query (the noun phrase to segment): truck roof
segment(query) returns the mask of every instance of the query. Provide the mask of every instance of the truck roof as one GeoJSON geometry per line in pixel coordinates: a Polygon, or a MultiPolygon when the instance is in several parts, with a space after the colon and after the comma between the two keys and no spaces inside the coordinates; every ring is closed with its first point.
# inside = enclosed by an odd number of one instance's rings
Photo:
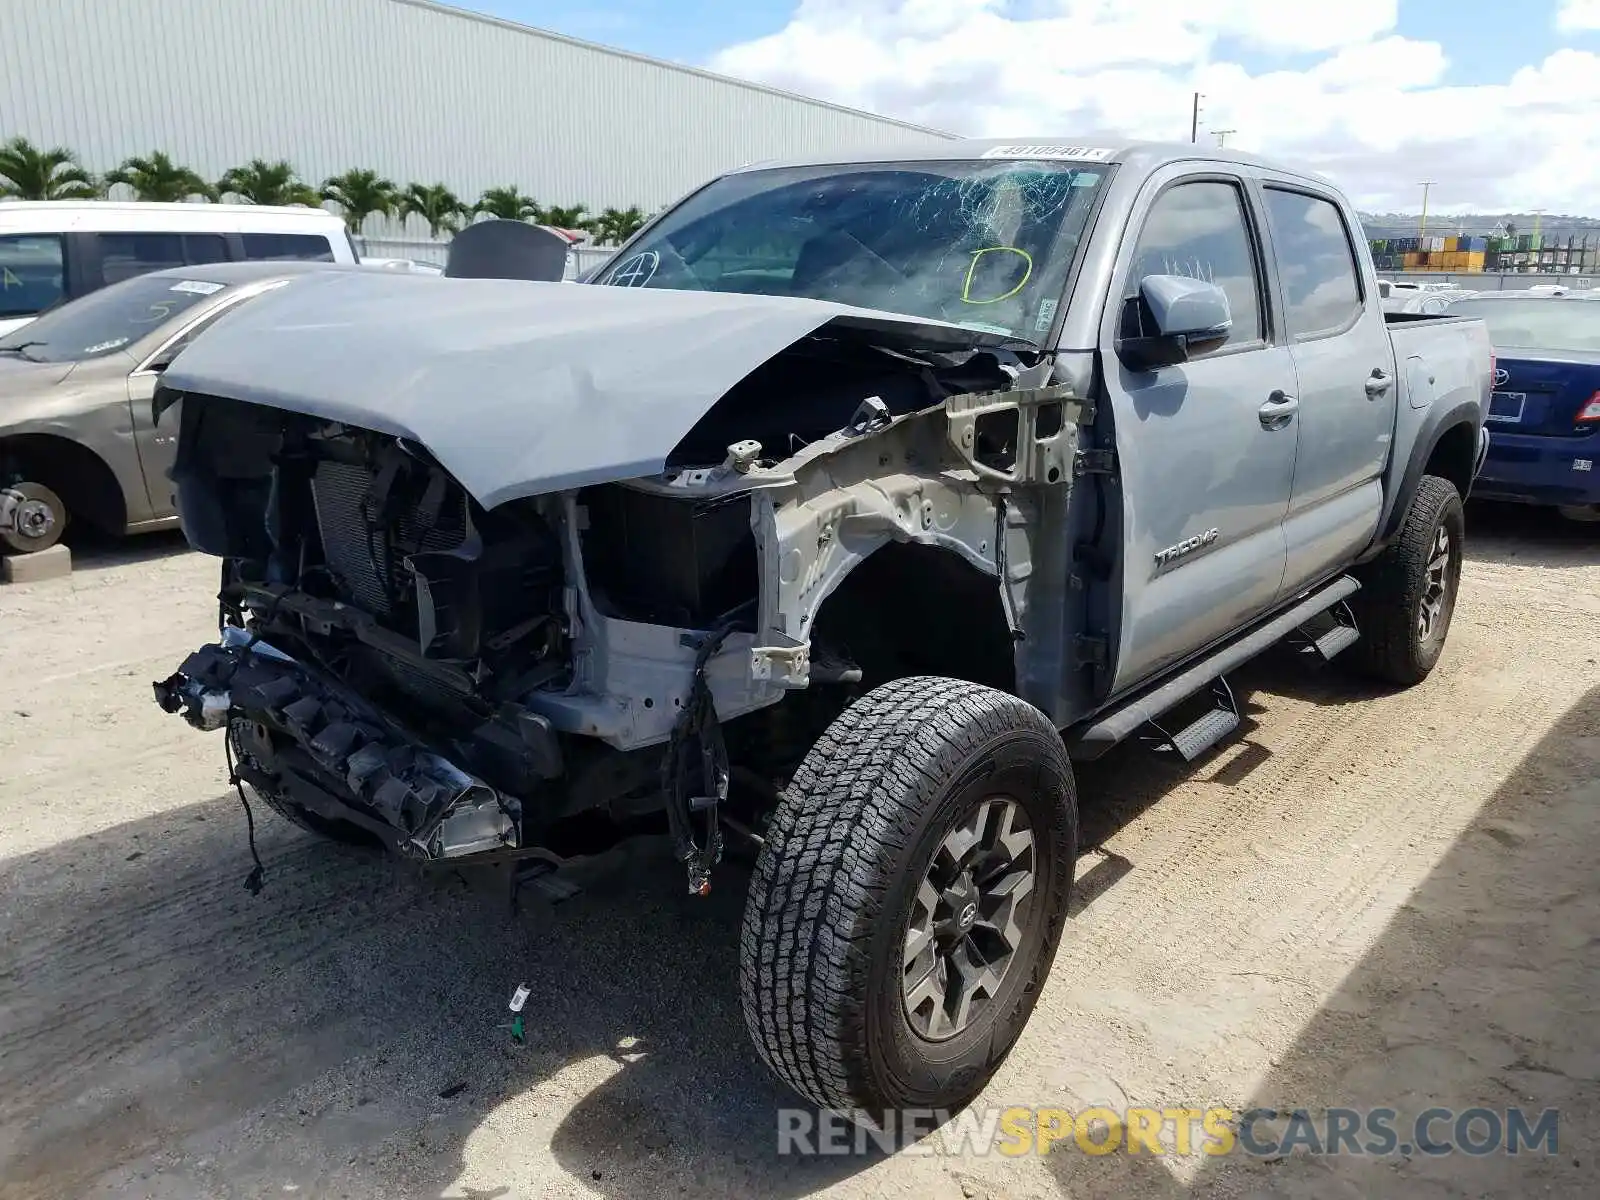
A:
{"type": "Polygon", "coordinates": [[[343,228],[343,217],[320,207],[298,206],[273,206],[228,202],[129,202],[102,200],[28,201],[0,200],[0,232],[34,234],[111,230],[122,232],[263,232],[296,233],[337,231],[343,228]]]}
{"type": "Polygon", "coordinates": [[[1054,159],[1132,165],[1149,172],[1173,163],[1198,160],[1260,167],[1328,184],[1327,176],[1281,162],[1230,149],[1184,143],[1105,138],[1021,137],[1017,138],[953,139],[912,146],[846,148],[829,154],[752,162],[737,169],[741,172],[774,168],[840,164],[970,160],[983,158],[1054,159]]]}

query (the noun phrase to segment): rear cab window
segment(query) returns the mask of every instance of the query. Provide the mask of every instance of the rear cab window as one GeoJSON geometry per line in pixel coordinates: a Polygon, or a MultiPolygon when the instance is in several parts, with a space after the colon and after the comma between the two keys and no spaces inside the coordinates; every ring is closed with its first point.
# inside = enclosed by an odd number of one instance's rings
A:
{"type": "Polygon", "coordinates": [[[55,234],[0,234],[0,320],[32,317],[64,300],[66,283],[64,236],[55,234]]]}
{"type": "Polygon", "coordinates": [[[306,261],[335,262],[334,248],[327,236],[320,235],[270,233],[243,233],[242,238],[244,259],[255,261],[306,261]]]}
{"type": "Polygon", "coordinates": [[[1278,269],[1285,295],[1286,321],[1291,338],[1301,341],[1335,335],[1351,327],[1363,313],[1364,305],[1363,290],[1350,232],[1338,205],[1326,198],[1268,184],[1265,195],[1278,269]]]}

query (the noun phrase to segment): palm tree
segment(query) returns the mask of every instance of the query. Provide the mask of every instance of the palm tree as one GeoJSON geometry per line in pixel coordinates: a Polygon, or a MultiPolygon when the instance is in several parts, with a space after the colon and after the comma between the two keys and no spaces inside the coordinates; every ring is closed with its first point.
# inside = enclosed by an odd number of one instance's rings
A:
{"type": "Polygon", "coordinates": [[[552,206],[542,209],[539,215],[541,223],[563,229],[583,229],[588,218],[586,206],[580,204],[572,206],[552,206]]]}
{"type": "Polygon", "coordinates": [[[490,188],[484,191],[474,207],[474,212],[502,219],[524,221],[538,218],[541,210],[533,198],[523,194],[514,186],[490,188]]]}
{"type": "Polygon", "coordinates": [[[271,162],[257,158],[242,166],[230,168],[216,184],[218,195],[234,195],[247,202],[264,205],[302,205],[317,208],[321,199],[317,192],[298,177],[292,165],[286,160],[271,162]]]}
{"type": "Polygon", "coordinates": [[[130,157],[103,178],[106,185],[122,184],[132,190],[137,200],[149,202],[180,202],[196,195],[208,200],[215,199],[215,189],[193,170],[178,165],[164,152],[154,151],[147,157],[130,157]]]}
{"type": "Polygon", "coordinates": [[[625,209],[607,208],[589,223],[589,227],[600,242],[613,245],[620,245],[640,229],[647,220],[646,215],[636,205],[625,209]]]}
{"type": "Polygon", "coordinates": [[[42,151],[20,135],[0,146],[0,198],[36,200],[95,199],[103,192],[92,175],[81,166],[72,152],[61,146],[42,151]]]}
{"type": "Polygon", "coordinates": [[[323,199],[337,205],[343,213],[350,234],[359,234],[367,219],[374,213],[392,217],[399,203],[398,189],[392,181],[366,169],[352,169],[339,176],[331,177],[323,182],[321,194],[323,199]]]}
{"type": "Polygon", "coordinates": [[[445,232],[454,233],[459,229],[460,219],[470,214],[470,209],[441,181],[432,185],[411,184],[400,198],[399,211],[403,217],[419,216],[428,224],[431,236],[437,240],[445,232]]]}

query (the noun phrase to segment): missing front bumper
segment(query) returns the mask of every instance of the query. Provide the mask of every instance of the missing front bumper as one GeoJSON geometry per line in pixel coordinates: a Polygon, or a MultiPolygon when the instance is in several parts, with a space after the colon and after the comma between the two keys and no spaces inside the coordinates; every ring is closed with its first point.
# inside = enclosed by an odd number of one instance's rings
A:
{"type": "Polygon", "coordinates": [[[157,704],[201,730],[226,729],[238,759],[237,773],[255,788],[330,819],[343,820],[370,831],[403,856],[425,860],[447,860],[518,847],[521,812],[518,803],[402,731],[369,704],[338,685],[323,680],[277,649],[230,627],[220,642],[200,648],[169,678],[153,685],[157,704]]]}

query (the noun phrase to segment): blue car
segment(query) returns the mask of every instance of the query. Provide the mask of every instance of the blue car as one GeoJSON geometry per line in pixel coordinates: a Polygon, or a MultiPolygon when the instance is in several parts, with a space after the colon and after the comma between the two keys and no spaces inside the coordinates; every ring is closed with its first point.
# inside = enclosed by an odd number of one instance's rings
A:
{"type": "Polygon", "coordinates": [[[1573,520],[1600,521],[1600,345],[1600,296],[1523,293],[1481,293],[1449,303],[1449,313],[1481,317],[1486,323],[1496,354],[1492,399],[1486,426],[1490,436],[1487,458],[1473,489],[1473,496],[1554,507],[1573,520]]]}

